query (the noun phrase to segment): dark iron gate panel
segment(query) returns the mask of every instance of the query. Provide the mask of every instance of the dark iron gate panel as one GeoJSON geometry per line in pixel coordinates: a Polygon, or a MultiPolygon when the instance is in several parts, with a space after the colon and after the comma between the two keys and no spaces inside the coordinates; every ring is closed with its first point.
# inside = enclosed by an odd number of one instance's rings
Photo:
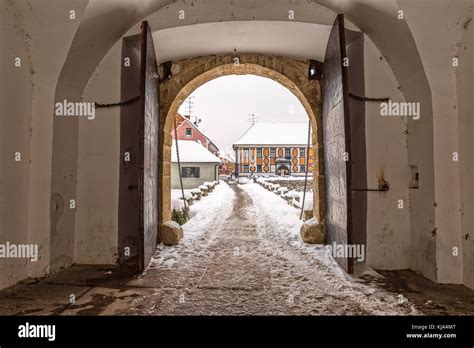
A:
{"type": "MultiPolygon", "coordinates": [[[[343,65],[346,54],[344,24],[344,16],[339,14],[333,25],[328,42],[324,61],[322,82],[324,155],[325,159],[326,203],[326,227],[328,244],[346,245],[352,243],[351,175],[351,159],[350,127],[347,70],[343,65]]],[[[353,258],[336,257],[337,262],[349,273],[353,273],[353,258]]]]}
{"type": "Polygon", "coordinates": [[[365,128],[365,102],[357,98],[351,97],[351,94],[358,96],[365,96],[364,50],[364,33],[353,31],[345,28],[346,53],[350,61],[349,67],[347,68],[348,78],[349,103],[350,117],[351,158],[352,214],[352,244],[366,246],[367,214],[367,199],[368,191],[364,188],[368,188],[367,179],[367,170],[365,128]]]}
{"type": "Polygon", "coordinates": [[[140,89],[141,120],[139,129],[140,149],[140,182],[139,186],[141,203],[140,210],[139,258],[139,271],[143,270],[147,265],[154,253],[156,249],[158,238],[158,200],[158,155],[159,99],[158,69],[152,35],[147,21],[142,22],[141,41],[140,89]]]}
{"type": "MultiPolygon", "coordinates": [[[[139,213],[141,205],[139,187],[139,161],[140,143],[138,134],[140,122],[140,103],[137,99],[135,102],[127,103],[120,106],[120,165],[119,188],[118,232],[119,254],[119,264],[127,263],[133,271],[137,271],[138,267],[139,232],[139,213]]],[[[130,66],[122,66],[121,75],[121,100],[131,100],[139,95],[140,75],[140,50],[141,41],[139,35],[123,39],[122,52],[122,61],[126,58],[130,59],[130,66]]]]}

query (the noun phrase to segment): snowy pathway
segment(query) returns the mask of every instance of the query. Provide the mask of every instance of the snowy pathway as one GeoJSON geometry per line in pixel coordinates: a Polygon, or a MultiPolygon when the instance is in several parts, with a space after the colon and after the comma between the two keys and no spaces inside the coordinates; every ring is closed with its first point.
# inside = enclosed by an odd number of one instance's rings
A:
{"type": "Polygon", "coordinates": [[[256,184],[232,185],[221,183],[212,194],[198,203],[202,206],[194,206],[194,218],[184,225],[185,236],[178,246],[170,247],[160,246],[146,273],[140,280],[140,286],[154,288],[154,293],[134,299],[125,314],[179,315],[226,314],[232,315],[275,314],[321,315],[326,314],[418,314],[411,304],[396,294],[352,280],[339,269],[332,259],[326,256],[322,247],[301,243],[298,233],[299,229],[298,211],[273,194],[256,184]]]}

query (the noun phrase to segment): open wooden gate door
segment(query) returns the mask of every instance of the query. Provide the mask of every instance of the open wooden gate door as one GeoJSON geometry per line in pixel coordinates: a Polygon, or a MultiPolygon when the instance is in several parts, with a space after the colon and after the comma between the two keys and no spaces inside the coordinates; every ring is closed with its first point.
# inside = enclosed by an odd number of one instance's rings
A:
{"type": "MultiPolygon", "coordinates": [[[[351,155],[349,103],[347,70],[346,50],[344,20],[344,16],[339,13],[333,25],[328,42],[323,66],[322,89],[322,97],[323,105],[322,109],[326,192],[326,221],[327,243],[332,246],[336,245],[341,246],[352,244],[352,220],[351,155]]],[[[349,273],[353,273],[353,259],[349,257],[336,257],[337,262],[349,273]]]]}
{"type": "Polygon", "coordinates": [[[122,57],[131,63],[126,67],[122,68],[122,100],[134,101],[121,104],[120,146],[121,151],[119,190],[119,262],[130,266],[134,272],[140,272],[144,270],[155,251],[157,243],[158,207],[158,152],[159,92],[158,71],[153,42],[149,25],[146,21],[142,23],[141,35],[136,35],[123,41],[122,57]],[[139,93],[138,101],[135,96],[139,93]]]}
{"type": "Polygon", "coordinates": [[[141,53],[140,76],[140,117],[139,136],[140,142],[139,161],[140,173],[139,177],[140,207],[139,240],[139,248],[138,252],[139,258],[139,271],[144,270],[156,250],[158,239],[158,140],[159,114],[159,94],[158,69],[152,35],[147,21],[143,21],[141,29],[141,53]]]}

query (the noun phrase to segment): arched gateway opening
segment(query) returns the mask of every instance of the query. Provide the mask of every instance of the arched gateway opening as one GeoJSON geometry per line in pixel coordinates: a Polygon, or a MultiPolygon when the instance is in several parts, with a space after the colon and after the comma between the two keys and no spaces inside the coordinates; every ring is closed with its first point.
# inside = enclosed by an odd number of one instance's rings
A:
{"type": "MultiPolygon", "coordinates": [[[[183,232],[167,223],[172,220],[171,183],[171,167],[172,131],[178,108],[191,93],[206,82],[222,76],[249,74],[269,79],[283,86],[297,98],[308,116],[312,131],[312,148],[307,153],[313,162],[305,168],[314,167],[312,179],[313,193],[311,211],[315,219],[308,235],[302,230],[302,237],[305,242],[335,244],[345,248],[353,243],[352,216],[359,216],[365,221],[365,203],[353,205],[361,211],[352,211],[353,200],[363,200],[355,196],[351,188],[353,184],[352,172],[360,185],[360,190],[365,191],[365,156],[364,129],[359,106],[351,105],[353,112],[349,114],[349,103],[347,73],[342,66],[342,57],[346,57],[344,38],[339,27],[343,25],[343,16],[338,16],[332,28],[324,63],[314,59],[303,60],[264,53],[220,54],[167,61],[158,65],[150,27],[145,20],[142,25],[140,51],[139,110],[122,109],[121,132],[121,149],[124,153],[135,152],[136,163],[121,162],[119,214],[119,250],[127,248],[127,240],[137,240],[138,270],[144,270],[155,251],[156,244],[166,240],[166,235],[175,235],[178,241],[183,232]],[[358,126],[356,130],[349,127],[352,117],[358,126]],[[352,146],[350,140],[353,132],[358,146],[352,146]],[[130,128],[138,129],[137,133],[129,132],[130,128]],[[136,236],[130,235],[133,230],[139,231],[136,236]],[[132,215],[130,207],[136,212],[132,215]]],[[[261,160],[293,159],[298,162],[298,158],[291,155],[292,145],[298,145],[298,154],[305,153],[301,149],[302,143],[288,142],[284,154],[278,146],[278,156],[272,155],[261,160]]],[[[295,167],[295,162],[280,162],[271,164],[275,174],[287,174],[289,169],[295,167]]],[[[353,273],[353,257],[344,251],[338,261],[348,273],[353,273]]],[[[363,221],[358,224],[361,238],[356,241],[364,245],[365,226],[363,221]]],[[[355,61],[361,53],[360,49],[349,52],[355,61]]],[[[245,145],[242,149],[245,162],[245,145]]],[[[131,253],[122,259],[132,258],[131,253]]],[[[360,84],[362,79],[352,79],[360,84]]],[[[350,37],[360,37],[354,33],[350,37]]],[[[244,170],[251,167],[244,165],[244,170]]]]}
{"type": "MultiPolygon", "coordinates": [[[[162,81],[160,85],[160,107],[159,162],[159,175],[162,180],[159,186],[158,199],[159,223],[162,224],[171,219],[171,199],[170,195],[171,183],[171,155],[173,120],[180,106],[190,94],[205,83],[222,76],[235,75],[245,75],[249,74],[268,78],[282,85],[295,95],[303,106],[310,120],[312,129],[312,139],[315,168],[313,175],[313,214],[319,221],[323,221],[324,211],[324,176],[319,173],[324,172],[321,119],[321,102],[319,81],[308,79],[309,62],[283,57],[279,57],[260,54],[240,54],[238,55],[222,55],[192,58],[174,62],[168,66],[172,75],[162,81]]],[[[165,76],[166,63],[160,66],[160,75],[165,76]]]]}

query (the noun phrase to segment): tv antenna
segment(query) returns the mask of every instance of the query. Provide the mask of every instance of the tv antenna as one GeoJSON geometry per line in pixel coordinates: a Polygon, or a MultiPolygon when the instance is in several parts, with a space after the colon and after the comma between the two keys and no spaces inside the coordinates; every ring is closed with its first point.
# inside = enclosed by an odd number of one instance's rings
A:
{"type": "Polygon", "coordinates": [[[192,117],[192,113],[193,109],[194,101],[195,96],[189,96],[185,101],[185,102],[187,105],[188,112],[188,116],[191,118],[192,117]]]}
{"type": "Polygon", "coordinates": [[[258,119],[254,113],[250,114],[249,115],[248,121],[252,124],[252,126],[259,121],[258,120],[258,119]]]}

